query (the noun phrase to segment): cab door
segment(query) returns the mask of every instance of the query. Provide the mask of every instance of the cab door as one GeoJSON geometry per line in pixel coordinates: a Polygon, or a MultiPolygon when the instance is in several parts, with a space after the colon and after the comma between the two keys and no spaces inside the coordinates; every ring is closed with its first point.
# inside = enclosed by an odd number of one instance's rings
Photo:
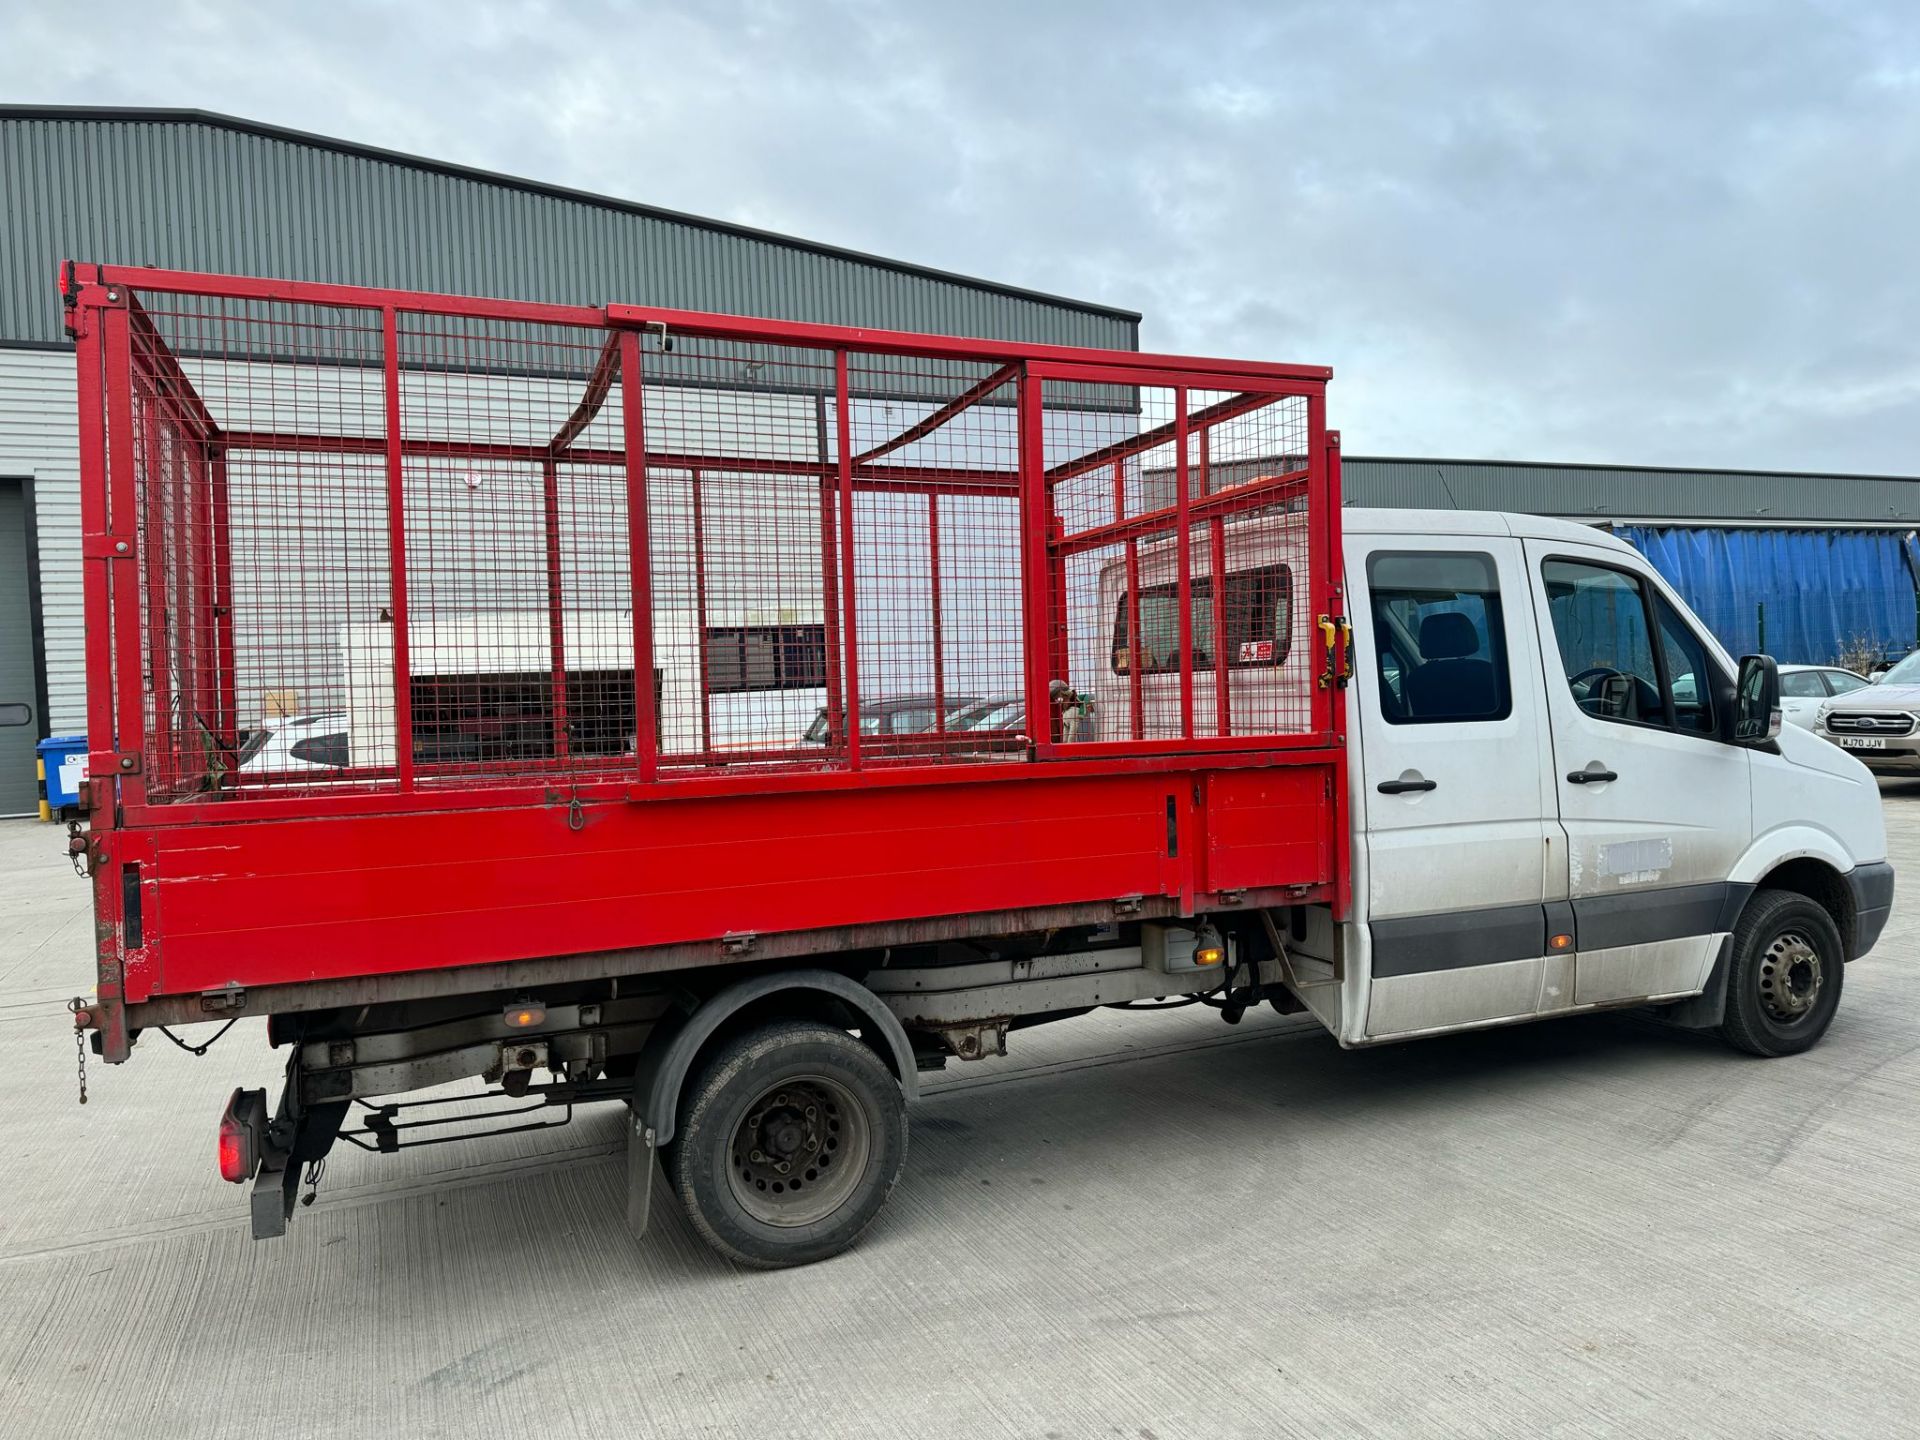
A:
{"type": "Polygon", "coordinates": [[[1565,902],[1565,850],[1551,816],[1539,664],[1521,545],[1504,534],[1380,538],[1350,531],[1345,544],[1357,639],[1356,691],[1365,823],[1357,843],[1364,847],[1369,977],[1364,1037],[1370,1040],[1494,1022],[1536,1013],[1549,977],[1549,904],[1565,902]]]}
{"type": "Polygon", "coordinates": [[[1545,657],[1545,682],[1558,810],[1569,848],[1570,892],[1576,942],[1574,1003],[1585,1005],[1696,992],[1704,985],[1722,937],[1729,931],[1749,888],[1727,881],[1751,834],[1750,752],[1720,740],[1720,711],[1731,692],[1731,677],[1683,608],[1632,556],[1612,548],[1527,539],[1525,546],[1545,657]]]}

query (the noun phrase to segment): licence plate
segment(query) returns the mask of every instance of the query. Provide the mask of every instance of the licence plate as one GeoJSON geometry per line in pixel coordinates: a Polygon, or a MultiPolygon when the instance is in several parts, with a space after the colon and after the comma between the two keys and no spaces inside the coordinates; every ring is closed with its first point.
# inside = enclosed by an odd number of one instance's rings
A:
{"type": "Polygon", "coordinates": [[[1886,740],[1876,737],[1859,737],[1849,736],[1840,738],[1841,745],[1845,748],[1857,750],[1884,750],[1886,746],[1886,740]]]}

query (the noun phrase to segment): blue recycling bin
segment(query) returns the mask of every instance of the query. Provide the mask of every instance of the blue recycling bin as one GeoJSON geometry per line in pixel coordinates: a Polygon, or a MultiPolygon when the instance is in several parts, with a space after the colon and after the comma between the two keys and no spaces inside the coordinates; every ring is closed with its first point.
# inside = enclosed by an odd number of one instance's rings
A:
{"type": "Polygon", "coordinates": [[[87,778],[88,751],[86,735],[50,736],[38,742],[37,751],[44,779],[47,804],[56,813],[64,808],[78,805],[78,785],[87,778]]]}

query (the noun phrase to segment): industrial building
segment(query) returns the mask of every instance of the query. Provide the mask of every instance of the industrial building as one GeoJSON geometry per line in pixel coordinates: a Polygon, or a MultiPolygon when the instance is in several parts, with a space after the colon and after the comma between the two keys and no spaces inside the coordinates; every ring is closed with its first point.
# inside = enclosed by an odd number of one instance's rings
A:
{"type": "MultiPolygon", "coordinates": [[[[1140,315],[614,199],[196,111],[0,106],[0,201],[9,241],[0,251],[0,815],[35,809],[34,742],[85,725],[74,364],[54,284],[58,263],[71,259],[593,305],[611,301],[1056,344],[1138,349],[1140,315]]],[[[1650,555],[1734,653],[1763,647],[1790,661],[1906,648],[1916,639],[1911,530],[1920,523],[1920,480],[1896,478],[1348,456],[1345,477],[1349,504],[1535,511],[1612,526],[1650,555]]]]}

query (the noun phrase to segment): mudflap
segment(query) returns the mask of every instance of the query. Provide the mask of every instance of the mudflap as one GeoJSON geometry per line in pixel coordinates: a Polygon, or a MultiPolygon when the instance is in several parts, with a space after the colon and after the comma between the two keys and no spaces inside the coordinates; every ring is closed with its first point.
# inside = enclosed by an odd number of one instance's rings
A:
{"type": "Polygon", "coordinates": [[[644,1237],[648,1225],[651,1195],[659,1165],[656,1132],[640,1105],[632,1105],[629,1111],[627,1138],[627,1225],[634,1238],[644,1237]]]}
{"type": "Polygon", "coordinates": [[[1715,1028],[1721,1024],[1725,1017],[1732,938],[1730,934],[1723,938],[1720,949],[1705,986],[1700,994],[1672,1005],[1656,1009],[1652,1012],[1662,1022],[1680,1028],[1702,1030],[1715,1028]]]}
{"type": "Polygon", "coordinates": [[[337,1138],[350,1102],[329,1102],[302,1107],[299,1100],[298,1046],[272,1119],[268,1125],[260,1166],[254,1178],[250,1200],[252,1237],[257,1240],[284,1236],[294,1210],[301,1175],[308,1164],[325,1159],[337,1138]]]}

